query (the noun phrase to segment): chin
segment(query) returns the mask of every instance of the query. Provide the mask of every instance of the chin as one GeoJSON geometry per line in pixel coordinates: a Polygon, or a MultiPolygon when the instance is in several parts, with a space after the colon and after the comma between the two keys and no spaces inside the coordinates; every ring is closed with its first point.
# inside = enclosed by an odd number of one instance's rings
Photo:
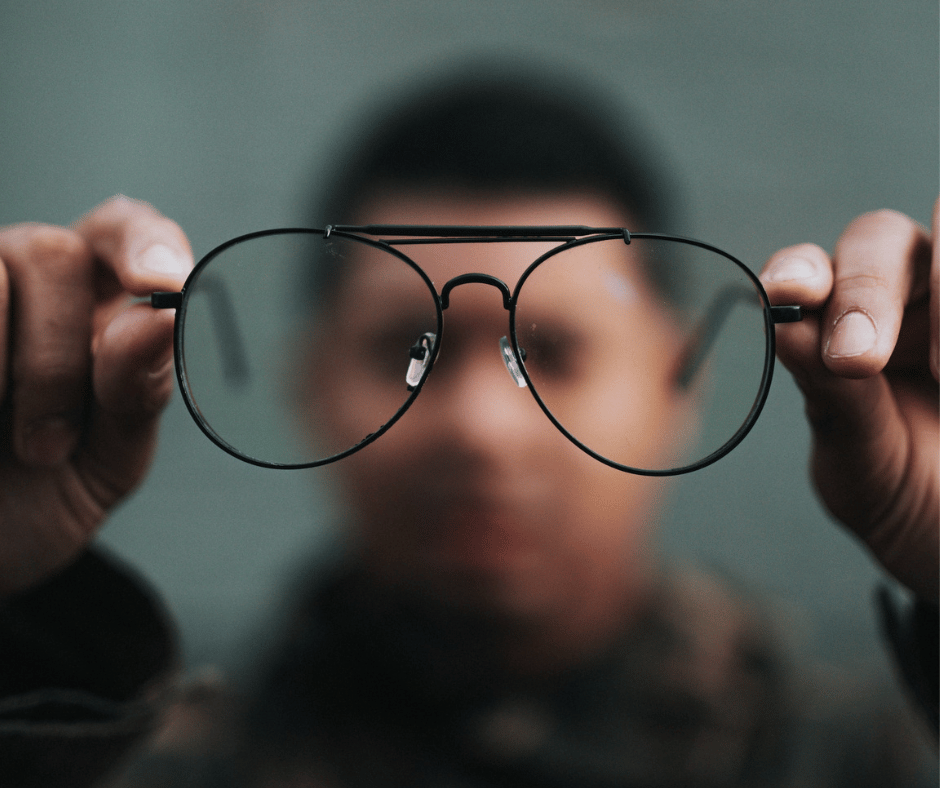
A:
{"type": "Polygon", "coordinates": [[[434,602],[460,613],[483,617],[496,621],[529,622],[543,617],[551,606],[553,585],[557,593],[557,584],[546,584],[532,566],[514,567],[503,565],[498,567],[450,567],[443,571],[433,571],[426,574],[420,590],[434,602]]]}

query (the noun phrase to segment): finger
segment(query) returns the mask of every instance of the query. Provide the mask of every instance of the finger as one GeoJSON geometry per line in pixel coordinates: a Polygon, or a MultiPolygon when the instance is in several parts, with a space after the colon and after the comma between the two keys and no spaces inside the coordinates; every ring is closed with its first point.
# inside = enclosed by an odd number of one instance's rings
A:
{"type": "Polygon", "coordinates": [[[892,211],[879,211],[857,218],[847,229],[837,243],[834,258],[835,278],[831,296],[824,310],[821,337],[821,351],[827,367],[839,376],[850,378],[867,377],[881,372],[894,352],[906,305],[926,295],[929,266],[929,240],[923,228],[907,217],[892,211]]]}
{"type": "Polygon", "coordinates": [[[772,304],[796,304],[810,310],[820,308],[830,296],[834,278],[831,262],[826,252],[815,244],[802,244],[782,249],[770,258],[759,276],[772,304]]]}
{"type": "Polygon", "coordinates": [[[165,217],[147,203],[119,196],[108,200],[74,223],[73,228],[84,237],[96,256],[117,278],[123,290],[137,296],[145,296],[156,290],[180,290],[193,264],[192,253],[187,238],[178,225],[165,217]]]}
{"type": "MultiPolygon", "coordinates": [[[[905,557],[936,555],[936,543],[924,550],[918,540],[928,538],[930,534],[913,526],[924,520],[921,505],[930,501],[899,493],[914,475],[930,465],[915,456],[921,445],[912,436],[927,434],[929,419],[915,420],[899,406],[899,392],[893,391],[886,375],[876,375],[861,379],[848,379],[831,374],[819,352],[821,331],[819,315],[810,314],[800,323],[776,326],[778,353],[804,394],[805,410],[813,435],[813,475],[824,504],[834,517],[856,532],[894,575],[916,589],[933,588],[924,582],[925,573],[905,557]]],[[[917,489],[931,489],[925,482],[917,489]]],[[[913,399],[905,391],[905,402],[913,399]]]]}
{"type": "Polygon", "coordinates": [[[831,259],[823,249],[814,244],[801,244],[782,249],[771,257],[759,275],[772,304],[796,304],[804,308],[804,318],[798,323],[776,325],[775,329],[777,355],[798,380],[807,383],[815,375],[828,373],[819,356],[820,326],[819,309],[824,306],[832,291],[834,275],[831,259]]]}
{"type": "Polygon", "coordinates": [[[0,234],[0,257],[5,261],[13,313],[7,329],[11,333],[8,342],[9,386],[7,407],[12,408],[13,443],[21,462],[38,466],[56,465],[66,458],[78,439],[86,405],[90,364],[90,341],[93,306],[91,250],[78,235],[62,228],[21,224],[0,234]]]}

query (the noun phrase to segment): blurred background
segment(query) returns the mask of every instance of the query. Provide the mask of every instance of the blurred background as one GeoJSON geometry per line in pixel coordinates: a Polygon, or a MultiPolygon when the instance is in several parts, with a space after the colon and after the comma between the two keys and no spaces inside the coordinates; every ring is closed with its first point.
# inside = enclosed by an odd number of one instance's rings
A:
{"type": "MultiPolygon", "coordinates": [[[[938,187],[938,8],[936,0],[797,0],[758,4],[750,0],[473,0],[404,0],[382,3],[365,0],[191,0],[1,1],[0,6],[0,225],[27,220],[66,223],[117,192],[148,200],[186,229],[197,257],[231,236],[264,228],[308,223],[303,211],[310,186],[351,123],[369,105],[413,79],[448,70],[463,57],[513,54],[593,81],[658,137],[684,184],[687,209],[683,233],[716,243],[758,269],[776,248],[809,239],[830,249],[846,223],[862,211],[891,206],[927,224],[938,187]]],[[[199,433],[177,396],[166,417],[159,454],[148,483],[113,517],[102,538],[154,582],[180,622],[187,660],[240,671],[249,644],[280,607],[285,584],[303,555],[321,553],[335,542],[337,513],[329,497],[330,471],[277,472],[250,467],[220,452],[199,433]]],[[[870,597],[880,574],[850,538],[833,526],[814,498],[806,470],[808,439],[799,396],[780,367],[763,416],[743,445],[716,466],[668,483],[663,550],[729,572],[780,603],[811,650],[839,660],[882,660],[870,597]]]]}

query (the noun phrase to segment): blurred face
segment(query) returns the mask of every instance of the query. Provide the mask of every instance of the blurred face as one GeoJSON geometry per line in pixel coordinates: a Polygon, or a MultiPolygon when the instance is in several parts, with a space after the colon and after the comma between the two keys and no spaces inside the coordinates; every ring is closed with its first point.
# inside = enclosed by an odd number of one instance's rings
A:
{"type": "MultiPolygon", "coordinates": [[[[443,604],[500,618],[535,621],[625,602],[642,591],[648,560],[648,525],[662,481],[623,473],[601,464],[573,445],[551,424],[528,391],[515,385],[500,357],[499,339],[508,334],[508,315],[497,288],[475,282],[455,287],[445,312],[440,354],[416,402],[383,437],[338,465],[358,527],[356,545],[368,570],[387,584],[407,587],[443,604]]],[[[625,264],[621,257],[588,269],[576,286],[547,278],[531,290],[526,302],[525,324],[550,326],[548,335],[566,339],[556,343],[542,385],[577,429],[628,445],[638,462],[665,451],[678,402],[671,375],[678,341],[637,264],[625,264]],[[604,289],[631,297],[628,316],[615,321],[593,305],[604,289]],[[627,382],[612,396],[599,370],[607,368],[627,382]],[[623,336],[632,337],[629,355],[621,350],[623,336]]],[[[433,193],[395,193],[377,197],[363,208],[362,219],[371,223],[444,224],[577,224],[620,227],[626,219],[615,207],[594,197],[483,197],[433,193]]],[[[403,388],[405,367],[396,360],[387,383],[378,379],[348,328],[329,329],[316,363],[329,365],[331,376],[345,381],[341,393],[312,373],[310,391],[318,411],[326,414],[338,445],[351,445],[364,435],[358,415],[383,384],[403,388]]],[[[409,246],[404,250],[427,272],[439,293],[445,282],[468,271],[492,274],[513,288],[525,268],[551,245],[528,243],[409,246]]],[[[399,323],[415,308],[409,286],[353,263],[334,300],[335,326],[367,326],[374,336],[396,335],[399,323]]]]}

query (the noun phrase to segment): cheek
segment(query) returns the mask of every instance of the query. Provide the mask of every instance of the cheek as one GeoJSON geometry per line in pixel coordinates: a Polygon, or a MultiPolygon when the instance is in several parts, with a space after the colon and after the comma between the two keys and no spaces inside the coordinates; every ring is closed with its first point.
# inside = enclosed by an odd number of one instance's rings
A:
{"type": "Polygon", "coordinates": [[[574,544],[583,546],[587,551],[608,550],[622,552],[619,548],[630,545],[641,539],[647,522],[656,505],[662,485],[659,479],[631,474],[605,466],[583,454],[587,461],[594,463],[577,476],[569,467],[569,477],[577,481],[567,490],[569,531],[568,539],[574,544]]]}
{"type": "MultiPolygon", "coordinates": [[[[396,366],[397,375],[379,376],[366,365],[349,358],[346,348],[330,342],[319,342],[304,361],[305,371],[297,405],[300,425],[309,439],[325,455],[332,455],[352,448],[384,428],[405,405],[411,395],[406,384],[407,354],[401,353],[406,359],[396,366]]],[[[394,441],[386,433],[376,440],[382,447],[394,441]]]]}
{"type": "MultiPolygon", "coordinates": [[[[419,532],[425,526],[420,515],[424,498],[426,468],[421,459],[424,448],[419,438],[407,424],[400,421],[371,443],[337,463],[338,475],[346,506],[360,526],[375,531],[369,538],[370,542],[386,543],[389,550],[396,544],[412,543],[423,538],[419,532]]],[[[410,412],[403,415],[403,421],[409,420],[410,412]]]]}
{"type": "Polygon", "coordinates": [[[629,353],[611,353],[608,357],[595,359],[595,368],[600,371],[581,380],[578,386],[558,392],[554,391],[543,397],[563,426],[584,445],[610,460],[631,467],[654,469],[669,467],[670,460],[678,455],[677,440],[688,430],[684,424],[692,402],[673,385],[669,361],[675,356],[674,348],[663,342],[638,352],[634,346],[629,353]]]}

